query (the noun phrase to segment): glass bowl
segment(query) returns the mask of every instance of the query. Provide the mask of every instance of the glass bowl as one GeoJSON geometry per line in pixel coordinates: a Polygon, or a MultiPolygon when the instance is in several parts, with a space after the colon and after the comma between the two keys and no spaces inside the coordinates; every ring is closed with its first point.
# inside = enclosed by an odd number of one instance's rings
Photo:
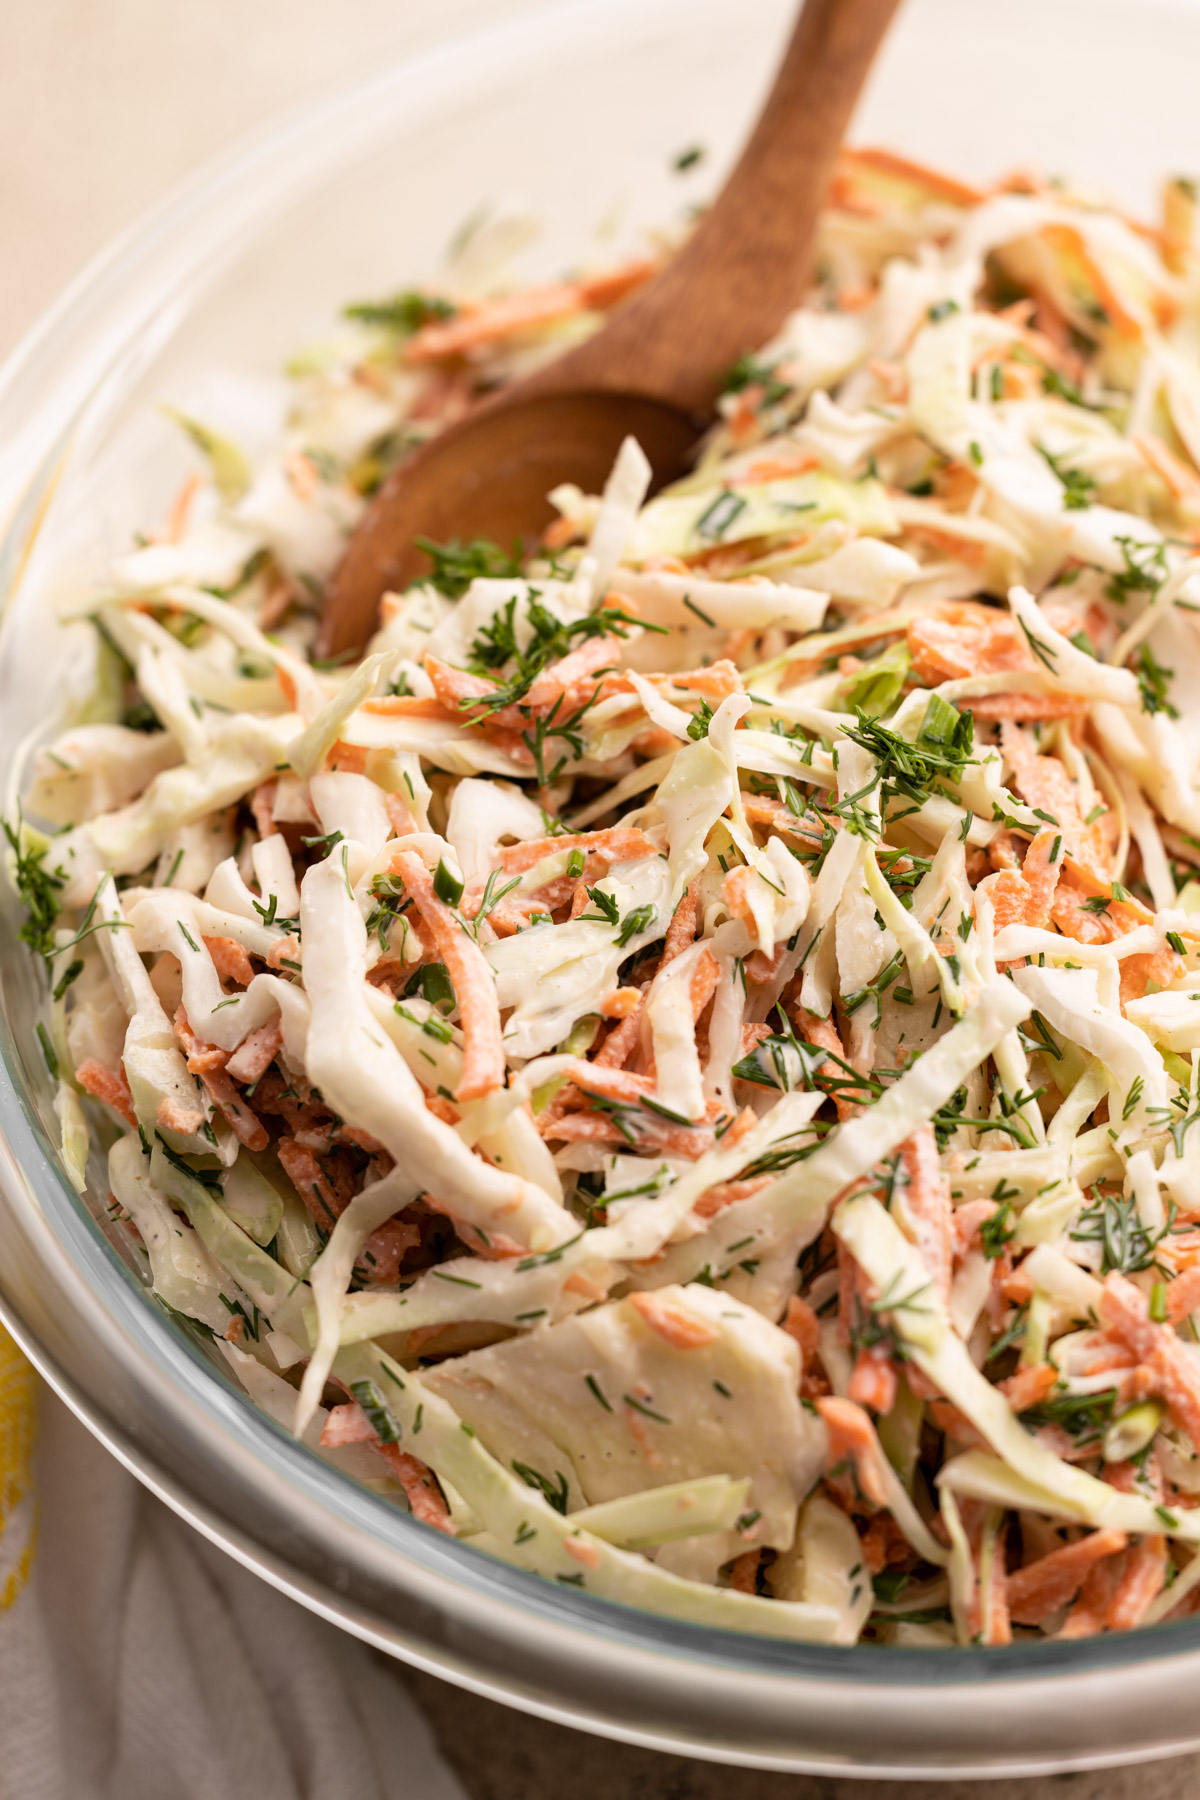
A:
{"type": "MultiPolygon", "coordinates": [[[[617,241],[711,190],[751,115],[790,17],[785,0],[587,0],[531,15],[381,71],[320,98],[206,172],[92,265],[17,352],[0,379],[0,764],[8,793],[26,741],[51,719],[77,653],[54,608],[163,507],[188,464],[157,404],[190,402],[215,369],[274,379],[282,357],[326,325],[344,298],[388,291],[434,268],[452,232],[483,200],[523,192],[545,222],[524,266],[530,280],[557,272],[606,231],[617,241]],[[672,174],[673,157],[698,142],[710,153],[694,174],[672,174]]],[[[746,1766],[884,1774],[1015,1774],[1102,1764],[1200,1746],[1189,1700],[1200,1678],[1200,1620],[1092,1642],[956,1651],[809,1647],[691,1627],[556,1588],[428,1530],[334,1471],[261,1415],[191,1339],[158,1310],[58,1168],[51,1089],[34,1032],[41,976],[17,940],[18,907],[4,887],[0,978],[0,1312],[49,1382],[137,1475],[217,1543],[302,1602],[383,1649],[459,1684],[572,1726],[746,1766]]],[[[1192,172],[1192,75],[1200,57],[1200,8],[1162,0],[911,0],[871,84],[855,134],[982,178],[1022,163],[1067,168],[1145,210],[1161,172],[1192,172]]]]}

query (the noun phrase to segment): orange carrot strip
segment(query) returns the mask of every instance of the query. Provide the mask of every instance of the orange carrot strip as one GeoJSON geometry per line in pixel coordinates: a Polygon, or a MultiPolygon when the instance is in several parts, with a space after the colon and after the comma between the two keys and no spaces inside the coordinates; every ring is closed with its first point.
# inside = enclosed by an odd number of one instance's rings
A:
{"type": "Polygon", "coordinates": [[[1125,1564],[1109,1606],[1106,1620],[1109,1630],[1120,1631],[1132,1629],[1141,1623],[1145,1613],[1164,1585],[1167,1565],[1167,1549],[1165,1536],[1153,1534],[1144,1538],[1126,1553],[1125,1564]]]}
{"type": "Polygon", "coordinates": [[[611,1020],[625,1019],[638,1010],[642,1002],[642,994],[640,989],[633,987],[619,987],[603,998],[598,1008],[602,1017],[611,1020]]]}
{"type": "Polygon", "coordinates": [[[1049,814],[1053,818],[1074,861],[1099,881],[1107,882],[1111,856],[1107,840],[1099,823],[1087,827],[1081,815],[1077,791],[1061,761],[1052,755],[1041,756],[1019,725],[1005,723],[1001,735],[1003,751],[1013,765],[1016,788],[1029,805],[1049,814]]]}
{"type": "Polygon", "coordinates": [[[537,711],[549,708],[576,683],[589,680],[600,670],[610,666],[618,659],[623,648],[623,639],[613,634],[606,634],[584,642],[568,654],[539,672],[521,703],[526,708],[537,711]]]}
{"type": "Polygon", "coordinates": [[[644,283],[656,272],[659,265],[653,258],[633,259],[625,264],[593,276],[582,278],[578,284],[583,304],[590,309],[604,310],[618,302],[644,283]]]}
{"type": "Polygon", "coordinates": [[[251,1083],[260,1078],[282,1048],[283,1036],[281,1020],[277,1017],[249,1034],[228,1060],[225,1067],[231,1078],[244,1083],[251,1083]]]}
{"type": "Polygon", "coordinates": [[[1059,223],[1043,225],[1040,235],[1053,248],[1075,260],[1093,286],[1096,298],[1119,334],[1135,340],[1142,336],[1142,327],[1121,300],[1102,266],[1091,253],[1081,232],[1075,226],[1059,223]]]}
{"type": "Polygon", "coordinates": [[[643,996],[639,995],[639,1006],[628,1013],[607,1037],[593,1061],[593,1066],[602,1067],[622,1068],[638,1042],[640,1037],[643,996]]]}
{"type": "Polygon", "coordinates": [[[1193,1362],[1171,1324],[1157,1324],[1149,1319],[1148,1302],[1139,1289],[1124,1277],[1114,1272],[1107,1276],[1099,1305],[1101,1321],[1109,1333],[1140,1359],[1138,1374],[1148,1392],[1157,1393],[1168,1409],[1174,1423],[1191,1438],[1193,1445],[1200,1446],[1200,1368],[1193,1362]]]}
{"type": "Polygon", "coordinates": [[[1175,455],[1161,439],[1149,432],[1133,433],[1131,440],[1148,465],[1161,477],[1174,497],[1195,502],[1200,500],[1200,475],[1175,455]]]}
{"type": "Polygon", "coordinates": [[[1043,929],[1049,922],[1050,912],[1063,867],[1061,855],[1055,856],[1056,847],[1060,852],[1059,834],[1048,828],[1033,839],[1026,854],[1022,868],[1022,876],[1029,890],[1029,901],[1024,922],[1043,929]]]}
{"type": "Polygon", "coordinates": [[[500,1014],[492,972],[481,951],[434,890],[433,880],[421,859],[414,851],[400,851],[391,859],[390,872],[400,875],[431,935],[441,960],[445,963],[456,997],[464,1035],[463,1067],[457,1095],[459,1102],[479,1099],[504,1085],[505,1059],[502,1042],[500,1014]]]}
{"type": "Polygon", "coordinates": [[[505,707],[488,714],[484,706],[497,691],[497,683],[456,668],[431,655],[427,655],[423,664],[434,686],[436,697],[448,715],[461,724],[472,724],[482,720],[490,728],[521,729],[525,721],[514,706],[505,707]]]}
{"type": "Polygon", "coordinates": [[[914,1230],[916,1247],[942,1298],[948,1297],[951,1285],[953,1249],[952,1212],[949,1181],[941,1170],[935,1135],[931,1125],[922,1125],[900,1144],[901,1164],[909,1182],[904,1194],[905,1212],[914,1230]]]}
{"type": "Polygon", "coordinates": [[[248,954],[242,945],[232,938],[219,937],[204,937],[202,941],[210,953],[219,978],[247,987],[254,977],[254,970],[248,954]]]}
{"type": "Polygon", "coordinates": [[[583,1091],[604,1099],[636,1105],[643,1095],[653,1092],[654,1082],[648,1074],[638,1074],[628,1070],[590,1062],[578,1064],[568,1075],[568,1079],[583,1091]]]}
{"type": "Polygon", "coordinates": [[[698,893],[693,883],[682,896],[669,924],[665,935],[662,959],[663,966],[670,962],[695,940],[698,918],[698,893]]]}
{"type": "Polygon", "coordinates": [[[432,696],[392,695],[369,698],[361,702],[359,710],[368,714],[389,717],[432,718],[447,721],[461,722],[462,715],[456,710],[451,710],[436,694],[432,696]]]}
{"type": "Polygon", "coordinates": [[[978,883],[977,892],[986,894],[993,908],[995,930],[1000,931],[1007,925],[1027,922],[1032,893],[1022,874],[1016,869],[1004,869],[978,883]]]}
{"type": "Polygon", "coordinates": [[[983,1509],[978,1503],[967,1501],[964,1522],[969,1519],[968,1532],[975,1576],[974,1588],[968,1608],[968,1624],[972,1637],[991,1645],[1011,1643],[1011,1619],[1008,1603],[1008,1585],[1005,1550],[1005,1530],[1002,1525],[996,1536],[989,1568],[985,1579],[981,1554],[983,1538],[983,1509]]]}
{"type": "Polygon", "coordinates": [[[1008,1575],[1008,1593],[1010,1614],[1015,1624],[1034,1625],[1073,1599],[1094,1564],[1125,1549],[1128,1540],[1124,1532],[1106,1528],[1094,1531],[1008,1575]]]}
{"type": "MultiPolygon", "coordinates": [[[[844,1050],[836,1027],[831,1019],[820,1019],[797,1007],[795,1021],[804,1039],[808,1042],[823,1048],[844,1060],[844,1050]]],[[[836,1089],[833,1097],[839,1120],[854,1116],[860,1110],[855,1103],[845,1098],[840,1089],[836,1089]]],[[[831,1075],[842,1073],[837,1064],[822,1064],[820,1072],[828,1070],[831,1075]]]]}
{"type": "Polygon", "coordinates": [[[1058,1381],[1058,1371],[1052,1364],[1043,1363],[1019,1369],[1012,1377],[997,1384],[1015,1413],[1022,1413],[1036,1406],[1048,1396],[1058,1381]]]}
{"type": "Polygon", "coordinates": [[[907,639],[914,674],[923,684],[931,686],[950,679],[1028,669],[1036,666],[1032,654],[1015,621],[1008,615],[980,607],[967,614],[951,618],[938,618],[922,615],[909,621],[907,639]]]}
{"type": "Polygon", "coordinates": [[[369,1234],[358,1253],[355,1264],[371,1283],[390,1285],[396,1281],[407,1253],[421,1243],[421,1229],[411,1220],[392,1218],[369,1234]]]}
{"type": "Polygon", "coordinates": [[[75,1071],[75,1079],[81,1087],[113,1109],[133,1128],[137,1125],[130,1088],[123,1068],[109,1069],[93,1058],[88,1058],[79,1064],[75,1071]]]}
{"type": "Polygon", "coordinates": [[[186,1056],[189,1072],[201,1075],[215,1069],[223,1069],[228,1061],[228,1053],[217,1047],[199,1040],[191,1029],[183,1004],[176,1009],[174,1020],[174,1030],[186,1056]]]}
{"type": "Polygon", "coordinates": [[[465,310],[449,320],[430,323],[420,328],[405,345],[404,361],[417,365],[438,361],[494,345],[509,337],[554,323],[584,310],[606,310],[654,273],[655,263],[641,260],[585,281],[556,283],[539,288],[523,290],[489,302],[472,311],[465,310]]]}
{"type": "Polygon", "coordinates": [[[808,1303],[796,1296],[789,1298],[786,1314],[780,1327],[794,1338],[799,1345],[805,1363],[818,1356],[820,1344],[820,1322],[814,1310],[808,1303]]]}
{"type": "Polygon", "coordinates": [[[190,1135],[199,1129],[204,1119],[204,1113],[199,1107],[189,1108],[173,1096],[166,1095],[162,1098],[157,1109],[156,1122],[162,1129],[174,1131],[182,1136],[190,1135]]]}
{"type": "Polygon", "coordinates": [[[357,1442],[369,1443],[383,1459],[404,1490],[414,1517],[449,1535],[455,1535],[451,1518],[436,1480],[428,1466],[393,1443],[383,1444],[357,1404],[332,1408],[322,1431],[321,1443],[324,1448],[357,1442]]]}
{"type": "Polygon", "coordinates": [[[279,1140],[277,1147],[280,1164],[315,1223],[324,1229],[333,1223],[344,1209],[344,1203],[336,1193],[321,1170],[312,1151],[296,1142],[295,1137],[284,1137],[279,1140]]]}
{"type": "Polygon", "coordinates": [[[849,1400],[871,1411],[883,1414],[889,1413],[895,1403],[897,1388],[896,1364],[884,1345],[860,1348],[846,1391],[849,1400]]]}
{"type": "Polygon", "coordinates": [[[579,849],[590,855],[601,855],[611,862],[633,860],[658,854],[656,846],[642,831],[632,827],[619,826],[599,831],[549,837],[503,846],[500,851],[500,863],[506,873],[524,873],[556,853],[579,849]]]}
{"type": "Polygon", "coordinates": [[[259,836],[265,838],[277,832],[273,811],[278,783],[274,777],[258,785],[251,794],[249,802],[259,836]]]}
{"type": "Polygon", "coordinates": [[[982,696],[962,696],[957,704],[980,720],[1006,720],[1022,722],[1047,721],[1084,716],[1092,704],[1088,697],[1065,694],[1040,694],[1002,693],[982,696]]]}
{"type": "Polygon", "coordinates": [[[265,1150],[270,1140],[267,1130],[239,1092],[224,1069],[211,1069],[200,1073],[200,1078],[211,1099],[227,1120],[240,1142],[253,1151],[265,1150]]]}
{"type": "Polygon", "coordinates": [[[720,977],[720,966],[712,952],[705,949],[698,958],[690,976],[689,991],[693,1020],[697,1020],[714,993],[720,977]]]}
{"type": "Polygon", "coordinates": [[[1064,1639],[1073,1640],[1095,1635],[1104,1630],[1117,1578],[1118,1563],[1113,1557],[1095,1562],[1085,1579],[1078,1596],[1057,1636],[1064,1639]]]}
{"type": "Polygon", "coordinates": [[[1120,997],[1122,1005],[1129,1000],[1144,997],[1149,981],[1154,981],[1159,989],[1166,987],[1178,976],[1184,972],[1185,964],[1171,949],[1164,949],[1153,953],[1123,957],[1120,963],[1120,997]]]}
{"type": "Polygon", "coordinates": [[[691,1314],[654,1291],[633,1292],[629,1297],[630,1303],[649,1327],[674,1348],[684,1350],[702,1348],[716,1341],[719,1336],[718,1330],[708,1321],[691,1314]]]}
{"type": "Polygon", "coordinates": [[[1167,1288],[1166,1301],[1167,1320],[1175,1326],[1200,1307],[1200,1264],[1196,1264],[1173,1280],[1167,1288]]]}
{"type": "Polygon", "coordinates": [[[826,1468],[834,1467],[848,1457],[853,1461],[859,1488],[865,1499],[878,1506],[886,1506],[886,1494],[881,1477],[876,1436],[868,1416],[862,1407],[847,1399],[833,1396],[824,1396],[816,1400],[815,1405],[826,1425],[829,1437],[826,1468]]]}
{"type": "Polygon", "coordinates": [[[908,182],[925,189],[937,197],[968,208],[978,205],[986,198],[984,191],[969,185],[955,177],[885,148],[864,147],[856,148],[843,147],[838,156],[838,168],[852,171],[863,169],[908,182]]]}

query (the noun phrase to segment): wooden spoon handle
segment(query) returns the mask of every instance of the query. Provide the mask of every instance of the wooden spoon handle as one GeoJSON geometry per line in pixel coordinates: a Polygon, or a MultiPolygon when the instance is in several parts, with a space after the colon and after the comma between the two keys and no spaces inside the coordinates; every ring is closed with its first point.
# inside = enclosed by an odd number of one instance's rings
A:
{"type": "Polygon", "coordinates": [[[544,392],[595,388],[645,394],[697,413],[707,410],[737,358],[768,340],[801,299],[810,274],[813,237],[843,135],[872,62],[900,0],[805,0],[773,87],[753,133],[720,196],[680,252],[650,286],[615,313],[604,331],[544,370],[528,386],[544,392]]]}

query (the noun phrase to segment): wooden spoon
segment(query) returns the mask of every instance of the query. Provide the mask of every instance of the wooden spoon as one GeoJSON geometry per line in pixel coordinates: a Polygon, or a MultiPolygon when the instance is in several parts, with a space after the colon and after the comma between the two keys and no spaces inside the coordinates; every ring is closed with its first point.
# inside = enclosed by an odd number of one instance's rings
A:
{"type": "Polygon", "coordinates": [[[757,126],[720,196],[677,255],[594,335],[533,375],[500,391],[405,459],[371,502],[328,589],[317,649],[327,658],[360,648],[374,629],[380,595],[415,580],[429,565],[414,540],[486,537],[506,545],[541,532],[555,514],[545,496],[562,481],[598,494],[625,435],[635,435],[651,462],[657,487],[679,476],[737,357],[769,340],[802,296],[810,273],[814,230],[846,125],[898,0],[806,0],[757,126]]]}

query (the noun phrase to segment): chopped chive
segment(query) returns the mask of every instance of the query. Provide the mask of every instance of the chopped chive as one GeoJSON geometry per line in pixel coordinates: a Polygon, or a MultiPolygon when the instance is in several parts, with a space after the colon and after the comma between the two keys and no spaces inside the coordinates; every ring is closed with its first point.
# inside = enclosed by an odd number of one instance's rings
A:
{"type": "Polygon", "coordinates": [[[600,1388],[593,1374],[588,1374],[585,1378],[585,1383],[595,1398],[607,1412],[612,1413],[613,1408],[600,1388]]]}
{"type": "Polygon", "coordinates": [[[59,1080],[59,1066],[57,1056],[43,1023],[38,1022],[36,1029],[37,1035],[49,1073],[54,1080],[59,1080]]]}
{"type": "Polygon", "coordinates": [[[670,1419],[656,1412],[633,1396],[626,1393],[623,1397],[624,1402],[639,1413],[655,1421],[668,1425],[672,1423],[670,1419]]]}

